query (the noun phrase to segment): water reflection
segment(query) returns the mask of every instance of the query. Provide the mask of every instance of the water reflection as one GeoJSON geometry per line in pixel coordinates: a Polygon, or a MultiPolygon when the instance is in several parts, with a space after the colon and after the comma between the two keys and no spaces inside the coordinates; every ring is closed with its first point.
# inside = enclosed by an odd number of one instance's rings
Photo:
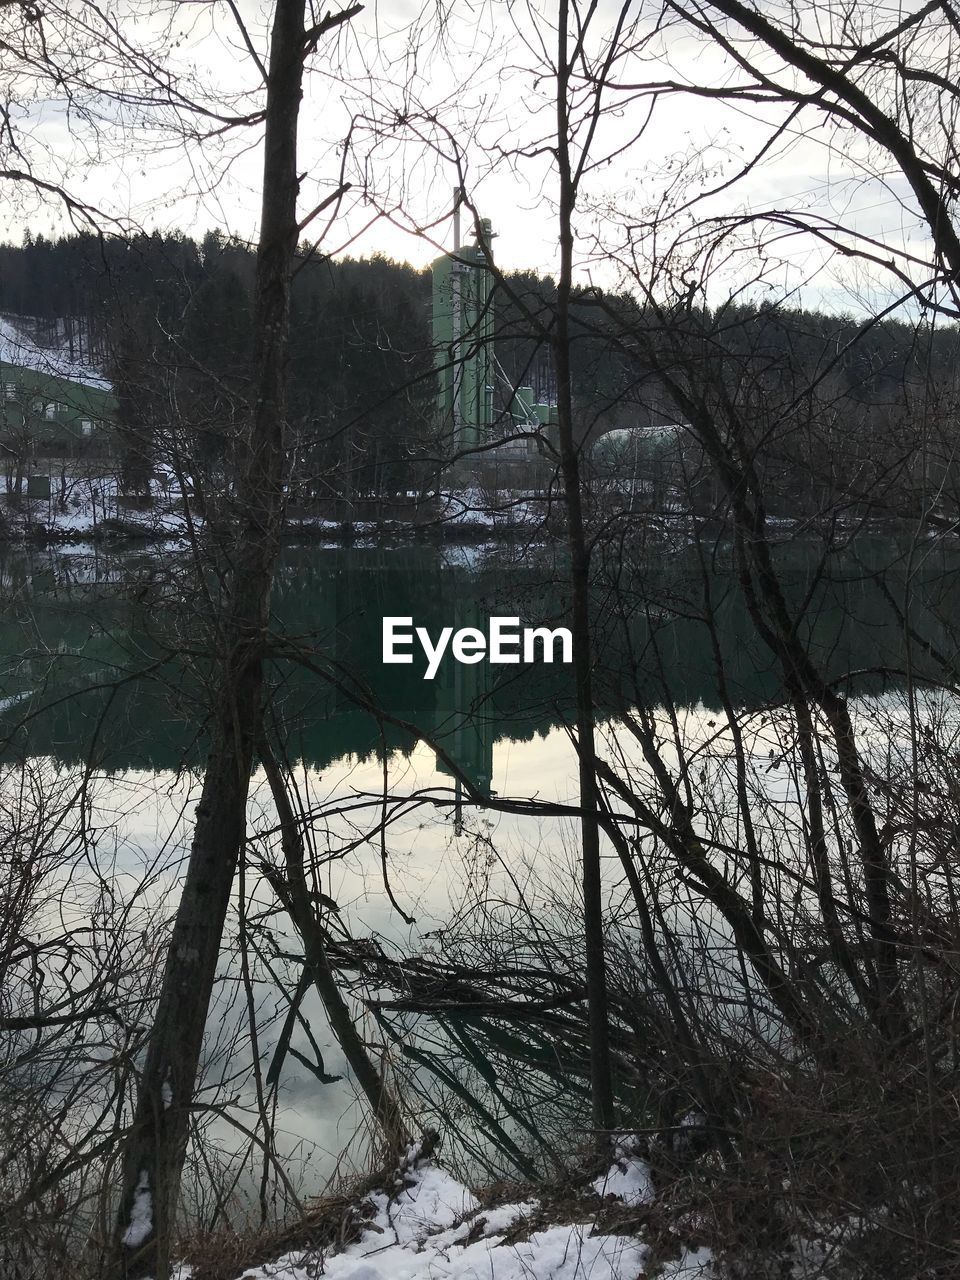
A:
{"type": "MultiPolygon", "coordinates": [[[[285,550],[274,595],[274,629],[333,671],[333,682],[294,662],[272,663],[273,702],[293,756],[320,770],[336,760],[411,750],[410,725],[433,736],[480,792],[491,786],[495,742],[530,741],[570,719],[573,700],[570,667],[462,665],[445,655],[435,681],[424,681],[425,658],[415,645],[413,666],[383,666],[381,659],[381,620],[384,615],[410,616],[434,635],[444,626],[485,628],[490,614],[520,616],[522,625],[562,625],[566,620],[563,567],[547,549],[453,548],[424,544],[399,548],[297,546],[285,550]],[[390,717],[380,724],[364,704],[382,707],[390,717]]],[[[94,756],[100,768],[173,770],[203,762],[203,611],[186,609],[194,581],[186,555],[81,548],[55,552],[0,551],[0,726],[13,730],[29,707],[29,728],[14,735],[16,748],[72,765],[94,756]]],[[[719,544],[706,579],[692,547],[597,559],[597,696],[601,714],[614,714],[623,699],[658,707],[668,696],[679,706],[720,707],[712,623],[734,705],[758,706],[778,696],[777,664],[756,635],[731,572],[728,549],[719,544]]],[[[778,553],[779,568],[811,649],[831,676],[858,671],[859,691],[885,688],[905,664],[905,635],[896,615],[910,589],[917,642],[911,660],[923,664],[923,642],[951,651],[960,554],[939,546],[916,566],[894,540],[876,538],[825,559],[817,543],[789,542],[778,553]]]]}
{"type": "MultiPolygon", "coordinates": [[[[309,810],[318,815],[314,834],[323,892],[339,904],[353,932],[401,955],[425,950],[476,872],[477,832],[495,848],[533,899],[543,881],[565,887],[575,910],[576,860],[570,826],[560,819],[535,821],[488,809],[457,821],[450,772],[404,725],[429,733],[478,792],[573,802],[576,763],[565,730],[573,702],[569,667],[460,665],[446,658],[435,681],[424,681],[422,653],[410,667],[381,665],[381,618],[408,615],[435,635],[443,626],[484,628],[490,614],[519,616],[524,624],[560,625],[566,620],[562,564],[546,549],[416,547],[298,547],[285,550],[274,598],[274,630],[325,662],[332,681],[289,659],[271,663],[272,702],[309,810]],[[447,808],[397,810],[389,831],[389,873],[401,907],[416,925],[406,926],[385,892],[380,851],[362,838],[384,791],[395,799],[425,791],[449,798],[447,808]],[[380,720],[367,709],[372,704],[389,713],[380,720]]],[[[0,553],[0,730],[9,756],[47,757],[70,771],[92,766],[93,826],[115,830],[119,872],[134,884],[140,868],[161,864],[170,908],[188,841],[197,770],[203,763],[204,627],[201,587],[185,554],[79,548],[60,552],[0,553]]],[[[597,556],[598,705],[612,717],[623,700],[659,707],[669,698],[684,711],[684,733],[697,739],[719,705],[717,654],[734,704],[756,708],[776,697],[780,679],[742,604],[724,544],[716,546],[706,578],[694,547],[659,548],[634,556],[597,556]]],[[[940,546],[918,561],[891,539],[865,540],[826,561],[816,543],[786,543],[777,554],[791,603],[802,610],[803,635],[831,675],[859,672],[854,688],[867,693],[894,685],[905,662],[905,640],[896,609],[911,595],[915,663],[923,663],[923,642],[952,653],[959,553],[940,546]]],[[[350,1083],[324,1084],[291,1061],[284,1072],[284,1155],[310,1144],[313,1186],[326,1175],[357,1128],[350,1083]]],[[[236,967],[225,964],[212,1022],[211,1043],[234,1044],[246,1013],[236,967]]],[[[312,991],[302,1006],[327,1076],[345,1069],[312,991]]],[[[276,821],[260,774],[252,788],[251,855],[268,848],[276,821]]],[[[274,940],[292,955],[284,975],[295,989],[300,971],[288,930],[274,922],[274,940]]],[[[269,1063],[285,1008],[264,1028],[259,1048],[269,1063]]],[[[260,909],[269,909],[269,895],[248,882],[243,890],[260,909]]],[[[300,1030],[291,1042],[304,1059],[316,1052],[300,1030]]]]}

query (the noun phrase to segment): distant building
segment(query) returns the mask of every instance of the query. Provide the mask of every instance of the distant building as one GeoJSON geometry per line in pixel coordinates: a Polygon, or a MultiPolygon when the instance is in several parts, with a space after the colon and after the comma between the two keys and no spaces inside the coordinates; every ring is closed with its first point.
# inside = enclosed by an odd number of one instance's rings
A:
{"type": "MultiPolygon", "coordinates": [[[[443,434],[449,437],[453,451],[471,448],[488,441],[494,420],[494,375],[493,363],[494,317],[492,300],[493,278],[486,264],[486,256],[479,242],[469,246],[455,245],[454,252],[435,260],[432,269],[433,291],[433,339],[439,386],[439,410],[443,434]]],[[[492,236],[491,223],[486,220],[481,224],[487,244],[492,236]]]]}
{"type": "Polygon", "coordinates": [[[554,405],[536,403],[533,389],[527,386],[512,387],[495,354],[494,279],[485,251],[495,237],[489,220],[482,219],[476,244],[460,245],[459,209],[454,210],[454,250],[432,263],[432,301],[433,343],[438,384],[437,416],[441,435],[451,456],[482,448],[468,463],[460,462],[457,469],[463,482],[471,471],[477,477],[522,487],[531,481],[540,458],[537,438],[546,439],[557,418],[554,405]],[[495,450],[488,447],[499,440],[495,450]]]}
{"type": "Polygon", "coordinates": [[[29,330],[29,321],[0,316],[0,454],[56,455],[105,449],[109,443],[117,403],[110,383],[99,372],[75,360],[58,345],[41,345],[29,330]]]}

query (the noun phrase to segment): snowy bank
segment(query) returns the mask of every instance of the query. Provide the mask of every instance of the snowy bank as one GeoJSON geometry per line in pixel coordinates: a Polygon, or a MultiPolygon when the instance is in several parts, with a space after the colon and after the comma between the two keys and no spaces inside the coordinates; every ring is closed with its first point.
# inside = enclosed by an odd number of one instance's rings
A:
{"type": "MultiPolygon", "coordinates": [[[[342,1247],[309,1247],[289,1252],[273,1261],[237,1272],[243,1280],[466,1280],[640,1280],[650,1272],[663,1280],[710,1280],[713,1275],[708,1250],[682,1250],[674,1260],[658,1258],[654,1269],[651,1247],[638,1235],[604,1231],[598,1223],[603,1196],[620,1201],[622,1208],[647,1202],[653,1191],[648,1168],[628,1152],[620,1151],[613,1167],[584,1194],[571,1191],[558,1218],[575,1220],[549,1221],[552,1210],[535,1198],[483,1207],[471,1191],[430,1161],[418,1160],[414,1151],[396,1192],[372,1192],[358,1206],[364,1222],[357,1238],[342,1247]]],[[[191,1273],[185,1267],[182,1280],[191,1273]]]]}

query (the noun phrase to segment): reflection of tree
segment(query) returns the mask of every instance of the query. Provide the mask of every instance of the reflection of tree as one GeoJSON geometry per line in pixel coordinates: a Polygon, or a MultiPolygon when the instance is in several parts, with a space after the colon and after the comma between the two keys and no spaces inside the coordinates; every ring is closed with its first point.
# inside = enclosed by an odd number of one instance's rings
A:
{"type": "MultiPolygon", "coordinates": [[[[104,721],[97,758],[102,768],[175,770],[179,761],[200,762],[201,748],[193,723],[202,690],[194,672],[175,659],[176,632],[161,625],[178,586],[151,582],[156,563],[149,557],[101,554],[98,568],[85,556],[69,551],[54,559],[12,550],[0,563],[7,599],[20,601],[0,625],[5,664],[2,697],[19,691],[20,654],[34,655],[32,671],[45,673],[29,734],[31,751],[75,766],[85,759],[86,726],[104,721]],[[162,672],[126,682],[114,691],[95,677],[112,668],[131,674],[170,654],[162,672]]],[[[526,741],[559,724],[570,698],[569,670],[559,665],[466,669],[476,686],[464,701],[452,700],[453,667],[445,661],[435,682],[424,681],[419,666],[385,669],[380,664],[379,617],[409,615],[435,635],[456,609],[478,610],[473,620],[484,625],[490,613],[562,624],[549,559],[519,566],[495,558],[479,569],[444,564],[438,550],[318,549],[307,546],[284,551],[273,598],[278,632],[309,638],[311,646],[362,678],[375,703],[427,731],[450,729],[453,708],[477,710],[467,741],[487,759],[490,738],[526,741]]],[[[704,613],[703,586],[694,549],[667,554],[653,545],[629,558],[631,591],[623,591],[620,616],[600,625],[604,663],[615,670],[636,662],[639,696],[655,704],[665,683],[680,708],[723,709],[716,677],[714,633],[735,703],[753,709],[776,700],[778,678],[759,645],[733,579],[730,548],[718,548],[710,562],[710,615],[704,613]]],[[[825,566],[803,613],[804,635],[833,678],[858,670],[857,690],[874,693],[901,686],[905,640],[887,599],[901,595],[908,580],[908,544],[889,538],[858,539],[856,552],[838,550],[825,566]]],[[[374,719],[343,694],[294,667],[276,684],[274,704],[300,759],[320,770],[349,755],[364,759],[383,744],[374,719]]],[[[942,549],[909,579],[923,608],[925,631],[938,651],[949,651],[956,568],[950,550],[942,549]]],[[[789,541],[774,557],[791,606],[800,609],[820,567],[821,551],[815,540],[789,541]]],[[[622,548],[600,547],[596,570],[605,578],[624,569],[622,548]]],[[[409,737],[386,724],[386,749],[410,750],[409,737]]],[[[603,686],[598,704],[606,716],[618,705],[603,686]]],[[[935,674],[931,659],[919,655],[918,671],[935,674]]]]}

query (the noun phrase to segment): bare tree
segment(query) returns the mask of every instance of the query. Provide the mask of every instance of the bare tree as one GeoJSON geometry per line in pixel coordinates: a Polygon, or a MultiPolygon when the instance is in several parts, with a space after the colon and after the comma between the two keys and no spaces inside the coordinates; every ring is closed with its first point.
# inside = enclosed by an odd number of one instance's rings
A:
{"type": "Polygon", "coordinates": [[[282,524],[285,456],[286,372],[290,279],[301,225],[298,215],[297,125],[305,61],[325,34],[352,18],[358,8],[342,10],[307,28],[305,0],[279,0],[275,7],[266,84],[263,190],[254,321],[255,375],[244,461],[237,491],[237,521],[228,592],[219,637],[221,671],[211,741],[188,867],[168,952],[167,967],[140,1084],[132,1131],[124,1149],[122,1198],[118,1215],[113,1268],[118,1275],[167,1275],[191,1106],[224,923],[246,830],[246,799],[262,714],[263,671],[272,580],[282,524]]]}

